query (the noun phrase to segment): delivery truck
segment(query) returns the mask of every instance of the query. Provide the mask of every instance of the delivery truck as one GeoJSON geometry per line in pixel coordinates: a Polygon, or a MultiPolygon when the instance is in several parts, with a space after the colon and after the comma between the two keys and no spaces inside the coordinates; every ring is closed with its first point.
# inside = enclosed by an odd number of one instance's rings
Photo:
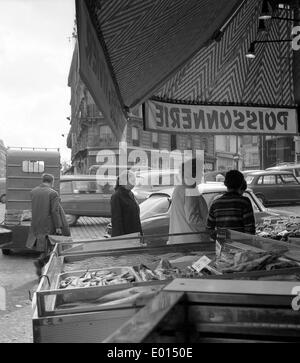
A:
{"type": "Polygon", "coordinates": [[[22,251],[26,250],[26,244],[31,222],[31,200],[30,193],[32,189],[41,184],[41,178],[44,173],[49,173],[55,176],[55,181],[54,189],[59,193],[60,173],[61,166],[60,161],[60,154],[59,149],[21,148],[8,148],[7,152],[6,169],[6,199],[4,220],[0,226],[1,230],[0,237],[0,247],[4,255],[8,255],[12,250],[17,251],[22,251]]]}

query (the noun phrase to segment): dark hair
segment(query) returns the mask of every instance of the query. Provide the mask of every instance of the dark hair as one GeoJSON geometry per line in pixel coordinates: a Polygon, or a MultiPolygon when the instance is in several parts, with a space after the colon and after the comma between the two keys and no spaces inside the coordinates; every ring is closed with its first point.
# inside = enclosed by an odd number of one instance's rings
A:
{"type": "Polygon", "coordinates": [[[245,182],[244,176],[240,171],[236,170],[231,170],[227,172],[225,176],[224,185],[229,189],[237,190],[242,187],[244,182],[245,182]]]}
{"type": "Polygon", "coordinates": [[[42,181],[43,183],[47,183],[52,184],[54,180],[54,176],[51,174],[43,174],[42,177],[42,181]]]}
{"type": "Polygon", "coordinates": [[[247,190],[247,183],[245,179],[244,179],[241,186],[241,191],[243,192],[247,190]]]}

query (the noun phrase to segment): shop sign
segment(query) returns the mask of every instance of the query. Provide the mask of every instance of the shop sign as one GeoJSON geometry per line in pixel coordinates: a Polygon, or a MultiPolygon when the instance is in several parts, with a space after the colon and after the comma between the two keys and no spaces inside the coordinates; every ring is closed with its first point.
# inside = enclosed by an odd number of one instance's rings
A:
{"type": "Polygon", "coordinates": [[[118,138],[122,137],[123,131],[126,124],[126,117],[122,107],[113,81],[111,76],[110,69],[107,63],[104,52],[98,38],[90,18],[85,2],[86,1],[78,0],[76,2],[77,21],[79,52],[79,70],[80,76],[88,88],[95,102],[109,123],[112,129],[118,138]]]}
{"type": "Polygon", "coordinates": [[[225,134],[245,134],[294,135],[298,133],[297,117],[297,113],[296,109],[290,108],[271,108],[263,107],[229,106],[193,105],[174,104],[150,100],[145,103],[144,118],[145,116],[145,129],[150,131],[174,133],[194,133],[225,134]]]}

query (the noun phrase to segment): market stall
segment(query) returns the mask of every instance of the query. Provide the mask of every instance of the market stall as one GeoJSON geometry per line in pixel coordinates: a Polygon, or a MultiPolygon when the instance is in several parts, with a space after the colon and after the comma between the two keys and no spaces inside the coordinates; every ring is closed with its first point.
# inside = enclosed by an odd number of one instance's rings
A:
{"type": "MultiPolygon", "coordinates": [[[[197,280],[177,279],[167,286],[164,290],[112,335],[106,339],[104,343],[171,343],[176,344],[189,343],[217,343],[282,342],[300,342],[300,318],[299,311],[292,310],[292,305],[296,298],[293,291],[295,284],[291,282],[239,281],[225,280],[197,280]]],[[[174,352],[170,349],[158,349],[154,352],[158,358],[170,358],[174,352]]],[[[186,352],[182,351],[183,357],[186,352]]]]}
{"type": "MultiPolygon", "coordinates": [[[[199,279],[254,280],[293,281],[294,286],[300,279],[300,248],[291,244],[230,231],[228,231],[222,244],[212,242],[207,234],[207,242],[149,247],[145,246],[123,247],[124,240],[120,239],[119,248],[107,249],[102,247],[110,245],[111,240],[106,240],[101,243],[89,242],[69,242],[57,244],[52,254],[35,296],[36,307],[33,320],[34,341],[39,342],[101,342],[132,317],[161,291],[168,283],[177,278],[199,279]]],[[[113,243],[119,243],[116,238],[113,243]]]]}

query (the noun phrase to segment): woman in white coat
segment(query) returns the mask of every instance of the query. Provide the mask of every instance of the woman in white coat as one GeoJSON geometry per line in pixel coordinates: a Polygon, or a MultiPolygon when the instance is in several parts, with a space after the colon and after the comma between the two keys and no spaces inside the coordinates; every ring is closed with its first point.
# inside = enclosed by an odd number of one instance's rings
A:
{"type": "Polygon", "coordinates": [[[198,181],[196,180],[197,160],[193,159],[182,164],[181,176],[182,174],[181,183],[175,187],[172,197],[172,202],[169,214],[170,214],[169,234],[188,233],[198,233],[196,234],[181,236],[170,236],[167,244],[190,243],[200,242],[205,239],[205,235],[197,232],[206,232],[206,222],[208,214],[208,208],[205,199],[199,192],[197,187],[198,181]]]}

